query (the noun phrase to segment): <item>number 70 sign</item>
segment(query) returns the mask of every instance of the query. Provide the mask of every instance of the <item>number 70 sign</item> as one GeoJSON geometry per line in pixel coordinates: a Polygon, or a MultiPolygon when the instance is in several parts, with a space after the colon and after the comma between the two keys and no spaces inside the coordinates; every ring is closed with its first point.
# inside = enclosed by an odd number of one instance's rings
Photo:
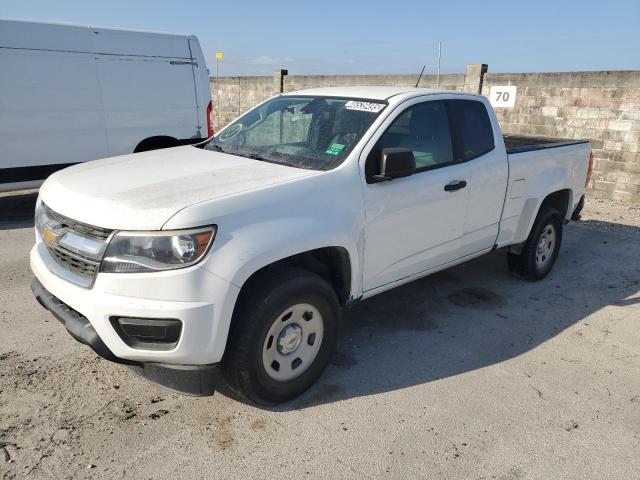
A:
{"type": "Polygon", "coordinates": [[[495,108],[503,107],[501,108],[513,108],[515,104],[516,94],[516,86],[491,86],[490,91],[490,104],[495,108]]]}

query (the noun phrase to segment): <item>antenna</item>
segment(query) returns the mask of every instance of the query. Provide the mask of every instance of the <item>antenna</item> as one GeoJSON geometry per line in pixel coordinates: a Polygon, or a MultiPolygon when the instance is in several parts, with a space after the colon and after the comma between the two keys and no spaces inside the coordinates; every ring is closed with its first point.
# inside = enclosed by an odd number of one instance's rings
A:
{"type": "Polygon", "coordinates": [[[418,87],[420,81],[426,66],[427,65],[423,65],[423,66],[417,81],[415,87],[418,87]]]}
{"type": "Polygon", "coordinates": [[[442,43],[440,40],[438,43],[438,60],[437,77],[436,88],[439,89],[440,77],[441,65],[441,61],[442,43]]]}

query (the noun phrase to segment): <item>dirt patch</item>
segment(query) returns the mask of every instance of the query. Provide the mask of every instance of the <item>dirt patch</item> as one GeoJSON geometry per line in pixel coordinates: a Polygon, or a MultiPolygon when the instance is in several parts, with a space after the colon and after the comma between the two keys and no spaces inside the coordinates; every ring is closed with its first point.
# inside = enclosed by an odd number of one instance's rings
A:
{"type": "Polygon", "coordinates": [[[265,428],[266,424],[265,420],[261,419],[256,419],[258,420],[253,420],[249,425],[252,430],[261,430],[265,428]]]}
{"type": "Polygon", "coordinates": [[[227,449],[233,446],[235,442],[233,434],[232,423],[232,416],[225,416],[218,420],[215,420],[214,423],[215,428],[213,433],[213,437],[218,446],[223,449],[227,449]]]}

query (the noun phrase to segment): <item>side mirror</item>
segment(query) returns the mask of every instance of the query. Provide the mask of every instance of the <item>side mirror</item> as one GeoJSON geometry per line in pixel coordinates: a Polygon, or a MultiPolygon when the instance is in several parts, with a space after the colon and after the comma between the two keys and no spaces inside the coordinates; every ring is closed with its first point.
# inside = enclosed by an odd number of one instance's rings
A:
{"type": "Polygon", "coordinates": [[[379,174],[372,176],[373,180],[378,182],[387,181],[412,175],[416,170],[416,164],[414,155],[412,151],[406,148],[386,148],[382,150],[380,162],[379,174]]]}

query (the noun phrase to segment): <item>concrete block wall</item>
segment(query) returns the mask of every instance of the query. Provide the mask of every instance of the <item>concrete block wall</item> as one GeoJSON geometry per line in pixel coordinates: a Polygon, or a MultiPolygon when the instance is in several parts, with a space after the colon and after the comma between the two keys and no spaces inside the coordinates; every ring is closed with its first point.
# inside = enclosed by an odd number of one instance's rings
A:
{"type": "Polygon", "coordinates": [[[596,194],[609,198],[636,203],[640,201],[640,71],[603,71],[599,72],[584,72],[500,74],[486,73],[483,79],[482,94],[488,96],[492,85],[517,85],[517,94],[514,108],[497,108],[496,112],[504,132],[509,133],[578,139],[583,138],[590,140],[595,158],[594,173],[589,186],[596,194]]]}
{"type": "MultiPolygon", "coordinates": [[[[593,194],[640,204],[640,71],[563,72],[559,73],[487,73],[487,64],[468,65],[465,74],[449,74],[440,76],[439,89],[458,90],[489,95],[491,85],[515,85],[518,89],[514,108],[496,110],[504,132],[510,133],[569,138],[587,138],[591,142],[595,159],[594,173],[589,187],[593,194]]],[[[279,93],[280,84],[285,92],[314,87],[348,85],[415,85],[418,75],[342,75],[282,76],[282,71],[276,71],[273,77],[224,77],[211,79],[214,125],[217,130],[258,103],[279,93]]],[[[436,88],[437,80],[436,75],[424,75],[419,83],[421,87],[436,88]]]]}
{"type": "Polygon", "coordinates": [[[274,85],[272,77],[260,76],[252,77],[222,77],[218,80],[211,78],[211,85],[213,104],[213,109],[212,113],[214,129],[217,131],[230,122],[242,113],[248,110],[264,100],[274,95],[274,85]]]}

